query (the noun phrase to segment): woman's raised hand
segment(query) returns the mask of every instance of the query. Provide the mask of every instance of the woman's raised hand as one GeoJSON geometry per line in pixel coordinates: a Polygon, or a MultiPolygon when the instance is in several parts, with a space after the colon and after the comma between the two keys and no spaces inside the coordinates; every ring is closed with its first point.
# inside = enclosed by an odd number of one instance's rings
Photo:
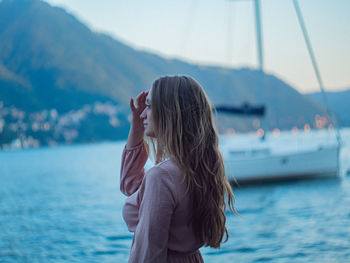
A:
{"type": "Polygon", "coordinates": [[[146,106],[145,101],[146,103],[146,98],[149,92],[150,91],[143,91],[136,97],[135,102],[133,98],[130,99],[130,108],[132,112],[132,117],[130,130],[128,139],[127,144],[127,148],[131,148],[136,146],[138,145],[143,141],[144,131],[143,119],[140,116],[141,114],[144,110],[146,106]]]}

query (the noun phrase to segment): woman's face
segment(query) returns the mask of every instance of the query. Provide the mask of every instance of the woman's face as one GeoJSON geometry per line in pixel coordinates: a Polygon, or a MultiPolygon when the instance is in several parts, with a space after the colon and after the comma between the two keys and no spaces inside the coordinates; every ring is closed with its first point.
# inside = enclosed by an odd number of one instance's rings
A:
{"type": "Polygon", "coordinates": [[[141,114],[140,116],[143,121],[145,135],[149,136],[150,137],[155,137],[154,127],[153,122],[152,116],[151,93],[152,90],[150,90],[146,98],[146,106],[144,110],[141,114]]]}

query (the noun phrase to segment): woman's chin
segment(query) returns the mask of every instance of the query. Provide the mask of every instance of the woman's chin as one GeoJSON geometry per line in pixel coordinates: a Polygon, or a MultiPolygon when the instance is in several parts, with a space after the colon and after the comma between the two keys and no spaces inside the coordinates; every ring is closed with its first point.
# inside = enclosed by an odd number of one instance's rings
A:
{"type": "Polygon", "coordinates": [[[153,131],[146,130],[148,129],[146,127],[145,131],[145,135],[149,137],[156,138],[156,137],[153,131]]]}

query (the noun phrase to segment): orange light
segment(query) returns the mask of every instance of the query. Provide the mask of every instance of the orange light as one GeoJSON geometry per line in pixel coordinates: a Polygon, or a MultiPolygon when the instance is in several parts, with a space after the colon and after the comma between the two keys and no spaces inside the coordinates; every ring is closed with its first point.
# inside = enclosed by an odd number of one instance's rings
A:
{"type": "Polygon", "coordinates": [[[261,138],[264,136],[264,130],[261,128],[260,127],[257,131],[257,135],[260,139],[261,138]]]}
{"type": "Polygon", "coordinates": [[[306,132],[310,132],[311,128],[309,124],[305,124],[304,127],[304,131],[306,132]]]}

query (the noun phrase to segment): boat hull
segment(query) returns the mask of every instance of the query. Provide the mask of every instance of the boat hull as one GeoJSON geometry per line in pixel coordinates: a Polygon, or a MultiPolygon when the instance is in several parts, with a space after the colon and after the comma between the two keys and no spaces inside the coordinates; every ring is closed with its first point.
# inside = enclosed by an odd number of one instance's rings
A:
{"type": "Polygon", "coordinates": [[[306,151],[287,153],[271,153],[267,152],[256,156],[248,154],[244,156],[230,156],[229,152],[224,159],[225,168],[227,176],[230,181],[247,182],[265,181],[289,179],[294,179],[315,177],[324,176],[336,176],[338,173],[338,146],[329,147],[329,146],[306,151]]]}

